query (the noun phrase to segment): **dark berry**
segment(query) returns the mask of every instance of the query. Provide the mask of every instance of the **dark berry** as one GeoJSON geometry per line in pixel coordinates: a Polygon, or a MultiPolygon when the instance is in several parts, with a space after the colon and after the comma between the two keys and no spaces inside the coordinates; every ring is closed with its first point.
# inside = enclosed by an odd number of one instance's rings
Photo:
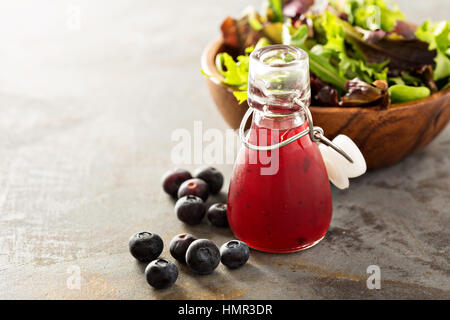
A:
{"type": "Polygon", "coordinates": [[[206,201],[209,195],[209,191],[207,183],[201,179],[193,178],[194,179],[185,180],[187,181],[183,182],[178,190],[178,198],[180,198],[187,195],[193,195],[199,197],[204,201],[206,201]]]}
{"type": "Polygon", "coordinates": [[[163,187],[164,191],[174,197],[177,197],[178,190],[180,186],[183,182],[192,178],[192,176],[188,170],[182,169],[179,168],[174,170],[166,172],[163,177],[163,187]]]}
{"type": "Polygon", "coordinates": [[[190,269],[200,274],[211,274],[218,265],[220,261],[220,254],[219,250],[215,244],[211,241],[206,239],[199,239],[192,242],[188,249],[186,253],[186,262],[190,269]]]}
{"type": "Polygon", "coordinates": [[[148,232],[141,232],[133,235],[129,240],[129,249],[132,255],[138,260],[142,262],[149,262],[153,260],[157,259],[163,250],[163,241],[159,235],[148,232]]]}
{"type": "Polygon", "coordinates": [[[173,258],[177,260],[182,263],[186,263],[186,252],[189,246],[193,241],[197,240],[193,235],[185,233],[186,234],[180,234],[176,236],[171,240],[170,245],[170,252],[173,258]]]}
{"type": "Polygon", "coordinates": [[[224,182],[224,178],[222,174],[216,169],[212,167],[203,167],[196,170],[194,176],[196,178],[202,179],[203,180],[208,184],[209,190],[211,194],[215,194],[219,192],[220,191],[222,187],[224,182]]]}
{"type": "Polygon", "coordinates": [[[175,205],[175,212],[177,215],[178,219],[188,224],[192,225],[199,224],[205,216],[206,208],[205,204],[199,197],[192,195],[188,195],[178,199],[175,205]]]}
{"type": "Polygon", "coordinates": [[[161,289],[169,287],[173,285],[177,279],[178,275],[178,268],[174,263],[164,259],[157,259],[148,264],[145,270],[145,274],[147,282],[153,287],[157,289],[161,289]]]}
{"type": "Polygon", "coordinates": [[[222,203],[217,203],[213,205],[208,209],[207,213],[207,217],[211,224],[218,227],[226,227],[228,226],[227,213],[227,205],[222,203]]]}
{"type": "Polygon", "coordinates": [[[249,258],[250,252],[249,248],[244,242],[236,240],[231,240],[221,246],[220,250],[221,258],[221,262],[226,266],[230,268],[236,268],[240,267],[246,263],[249,258]]]}

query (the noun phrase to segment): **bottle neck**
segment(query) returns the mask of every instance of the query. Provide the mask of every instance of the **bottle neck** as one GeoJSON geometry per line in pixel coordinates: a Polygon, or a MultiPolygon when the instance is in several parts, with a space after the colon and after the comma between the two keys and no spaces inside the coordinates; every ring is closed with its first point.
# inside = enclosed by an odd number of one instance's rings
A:
{"type": "Polygon", "coordinates": [[[305,123],[306,119],[303,111],[299,111],[288,114],[277,114],[265,112],[254,108],[253,123],[258,127],[267,129],[272,130],[286,130],[290,129],[295,128],[305,123]]]}
{"type": "Polygon", "coordinates": [[[253,51],[249,59],[249,71],[247,95],[247,101],[249,106],[255,109],[276,115],[290,115],[300,110],[300,106],[294,100],[299,99],[304,100],[304,104],[309,105],[310,99],[310,83],[308,54],[299,48],[283,45],[273,45],[260,48],[253,51]]]}

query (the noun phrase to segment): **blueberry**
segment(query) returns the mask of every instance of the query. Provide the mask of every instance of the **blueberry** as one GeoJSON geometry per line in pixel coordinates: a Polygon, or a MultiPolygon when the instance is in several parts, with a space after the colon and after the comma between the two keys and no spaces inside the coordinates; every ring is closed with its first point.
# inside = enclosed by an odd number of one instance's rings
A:
{"type": "Polygon", "coordinates": [[[161,289],[169,287],[173,285],[177,279],[178,275],[178,269],[176,265],[172,262],[165,259],[157,259],[148,264],[145,270],[145,274],[147,282],[153,287],[157,289],[161,289]]]}
{"type": "Polygon", "coordinates": [[[178,190],[181,184],[185,181],[192,178],[192,176],[188,170],[178,168],[177,169],[170,171],[166,172],[164,175],[162,179],[163,183],[163,188],[165,192],[174,197],[177,197],[178,190]]]}
{"type": "Polygon", "coordinates": [[[138,260],[142,262],[149,262],[153,260],[157,259],[163,250],[163,241],[159,235],[148,232],[141,232],[133,235],[129,240],[129,249],[131,254],[138,260]]]}
{"type": "Polygon", "coordinates": [[[248,246],[244,242],[236,240],[231,240],[221,246],[220,250],[221,258],[221,262],[226,266],[230,268],[236,268],[240,267],[246,263],[249,258],[250,252],[248,246]]]}
{"type": "Polygon", "coordinates": [[[218,227],[226,227],[228,226],[227,213],[227,205],[222,203],[217,203],[213,205],[208,209],[207,213],[207,217],[211,224],[218,227]]]}
{"type": "Polygon", "coordinates": [[[208,184],[210,193],[214,194],[218,193],[221,189],[223,185],[224,181],[224,178],[222,174],[216,169],[212,167],[201,167],[195,171],[194,176],[196,178],[202,179],[203,180],[208,184]]]}
{"type": "Polygon", "coordinates": [[[220,261],[220,252],[216,245],[212,241],[205,239],[199,239],[192,242],[188,249],[186,253],[186,262],[190,269],[200,274],[211,274],[218,265],[220,261]]]}
{"type": "Polygon", "coordinates": [[[171,240],[170,245],[170,252],[173,258],[177,260],[182,263],[186,263],[186,252],[189,246],[193,241],[197,240],[194,236],[190,234],[184,233],[185,234],[180,234],[176,236],[171,240]]]}
{"type": "Polygon", "coordinates": [[[188,224],[192,225],[199,224],[202,220],[205,215],[206,209],[204,202],[199,197],[192,195],[187,195],[177,200],[175,207],[175,212],[177,215],[178,219],[188,224]]]}
{"type": "Polygon", "coordinates": [[[209,195],[209,191],[207,183],[201,179],[193,178],[194,179],[185,180],[187,181],[183,182],[178,190],[178,198],[180,198],[187,195],[193,195],[199,197],[204,201],[206,201],[209,195]]]}

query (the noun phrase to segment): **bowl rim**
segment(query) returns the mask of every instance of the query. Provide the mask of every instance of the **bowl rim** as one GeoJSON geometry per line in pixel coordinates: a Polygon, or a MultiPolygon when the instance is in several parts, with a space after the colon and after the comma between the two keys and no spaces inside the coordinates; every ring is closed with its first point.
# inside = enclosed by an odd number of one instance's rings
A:
{"type": "MultiPolygon", "coordinates": [[[[223,84],[221,80],[223,77],[217,70],[214,61],[219,49],[223,44],[223,39],[221,35],[207,44],[202,53],[201,58],[201,67],[204,73],[208,75],[207,79],[224,88],[228,91],[233,92],[232,88],[223,84]]],[[[328,111],[333,112],[338,110],[341,111],[360,111],[371,112],[369,111],[378,112],[388,110],[399,110],[414,106],[421,105],[428,101],[433,100],[447,94],[450,94],[450,88],[439,91],[430,95],[430,96],[415,100],[399,103],[391,104],[389,108],[383,109],[377,109],[377,106],[365,107],[333,107],[313,106],[309,106],[314,109],[319,109],[322,111],[328,111]]]]}

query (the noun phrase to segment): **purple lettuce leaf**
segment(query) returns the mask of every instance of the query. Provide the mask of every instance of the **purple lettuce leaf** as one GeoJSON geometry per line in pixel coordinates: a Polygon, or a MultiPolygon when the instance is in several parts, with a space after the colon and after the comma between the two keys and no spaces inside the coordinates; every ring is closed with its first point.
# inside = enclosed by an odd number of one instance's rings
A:
{"type": "Polygon", "coordinates": [[[312,5],[314,4],[314,0],[293,0],[286,3],[283,7],[283,14],[285,17],[294,18],[299,16],[307,12],[312,5]]]}
{"type": "Polygon", "coordinates": [[[371,32],[353,28],[348,24],[344,25],[347,39],[363,56],[366,62],[378,64],[389,61],[388,65],[390,74],[398,74],[402,71],[407,70],[411,71],[420,69],[428,65],[433,65],[436,54],[435,50],[428,50],[428,44],[417,39],[398,39],[387,36],[384,31],[379,31],[371,32]]]}
{"type": "Polygon", "coordinates": [[[343,96],[341,98],[339,105],[345,107],[368,106],[379,105],[385,108],[389,106],[388,86],[386,82],[381,80],[376,80],[372,85],[360,80],[361,79],[355,78],[346,82],[346,88],[348,92],[343,96]]]}

